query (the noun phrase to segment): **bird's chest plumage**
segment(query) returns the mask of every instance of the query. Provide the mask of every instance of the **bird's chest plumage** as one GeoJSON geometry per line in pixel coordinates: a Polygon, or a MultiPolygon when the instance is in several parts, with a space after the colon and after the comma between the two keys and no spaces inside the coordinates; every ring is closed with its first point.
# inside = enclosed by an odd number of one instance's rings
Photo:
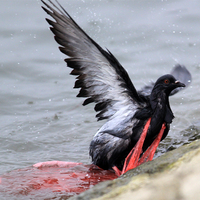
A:
{"type": "Polygon", "coordinates": [[[164,122],[167,126],[167,128],[165,132],[165,138],[169,130],[169,125],[174,117],[172,112],[170,108],[168,103],[168,99],[164,98],[166,97],[162,95],[156,99],[156,103],[153,104],[154,106],[152,110],[151,122],[148,130],[146,139],[145,140],[143,150],[146,150],[157,136],[161,130],[162,125],[164,122]]]}
{"type": "Polygon", "coordinates": [[[158,103],[158,106],[151,117],[151,121],[148,131],[147,135],[147,139],[150,138],[156,139],[155,138],[159,133],[161,129],[162,125],[165,121],[164,118],[165,120],[166,110],[166,106],[165,106],[161,104],[159,105],[158,103]]]}

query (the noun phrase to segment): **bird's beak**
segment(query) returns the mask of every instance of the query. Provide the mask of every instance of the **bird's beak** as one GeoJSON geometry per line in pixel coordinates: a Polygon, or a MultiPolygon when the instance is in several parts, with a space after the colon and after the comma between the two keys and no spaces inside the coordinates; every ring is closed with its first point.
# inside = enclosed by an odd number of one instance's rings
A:
{"type": "Polygon", "coordinates": [[[177,87],[185,87],[185,84],[184,84],[177,80],[178,81],[175,81],[176,88],[177,87]]]}

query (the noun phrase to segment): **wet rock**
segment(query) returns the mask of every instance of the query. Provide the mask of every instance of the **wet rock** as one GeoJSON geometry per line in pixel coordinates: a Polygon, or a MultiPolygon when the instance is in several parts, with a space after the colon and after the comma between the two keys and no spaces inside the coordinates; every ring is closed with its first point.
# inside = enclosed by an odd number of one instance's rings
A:
{"type": "Polygon", "coordinates": [[[97,185],[90,189],[85,192],[71,198],[71,200],[86,199],[109,200],[113,199],[118,200],[125,200],[129,199],[140,200],[148,200],[153,199],[155,200],[160,199],[167,200],[174,199],[172,200],[200,199],[200,141],[197,140],[191,143],[192,144],[185,145],[175,150],[168,152],[160,157],[150,162],[145,163],[134,169],[129,171],[125,174],[117,179],[110,181],[103,182],[97,185]]]}

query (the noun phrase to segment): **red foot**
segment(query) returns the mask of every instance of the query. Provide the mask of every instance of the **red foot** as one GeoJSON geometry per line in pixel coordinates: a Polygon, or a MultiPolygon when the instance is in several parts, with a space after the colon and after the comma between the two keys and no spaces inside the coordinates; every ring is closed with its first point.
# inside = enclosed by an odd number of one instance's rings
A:
{"type": "Polygon", "coordinates": [[[46,167],[68,167],[66,168],[72,167],[83,164],[81,163],[68,162],[62,161],[45,161],[47,162],[42,162],[34,164],[33,167],[39,168],[46,167]]]}
{"type": "Polygon", "coordinates": [[[119,176],[123,173],[115,166],[111,168],[116,172],[114,173],[118,176],[119,176]]]}

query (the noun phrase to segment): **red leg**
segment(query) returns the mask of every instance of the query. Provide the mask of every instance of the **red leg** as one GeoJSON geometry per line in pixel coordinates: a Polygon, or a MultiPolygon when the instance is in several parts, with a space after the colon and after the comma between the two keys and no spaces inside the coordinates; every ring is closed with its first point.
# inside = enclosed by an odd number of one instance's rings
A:
{"type": "Polygon", "coordinates": [[[151,161],[153,158],[156,150],[160,142],[164,132],[164,131],[166,127],[164,122],[162,126],[162,127],[158,135],[151,145],[149,147],[145,152],[140,159],[138,163],[138,166],[143,163],[149,161],[151,161]]]}
{"type": "Polygon", "coordinates": [[[134,168],[138,166],[138,164],[139,158],[142,152],[142,149],[144,141],[146,137],[147,133],[151,120],[151,118],[149,118],[144,128],[139,140],[138,141],[135,146],[128,155],[125,160],[124,166],[123,167],[122,174],[123,174],[129,170],[134,168]]]}

